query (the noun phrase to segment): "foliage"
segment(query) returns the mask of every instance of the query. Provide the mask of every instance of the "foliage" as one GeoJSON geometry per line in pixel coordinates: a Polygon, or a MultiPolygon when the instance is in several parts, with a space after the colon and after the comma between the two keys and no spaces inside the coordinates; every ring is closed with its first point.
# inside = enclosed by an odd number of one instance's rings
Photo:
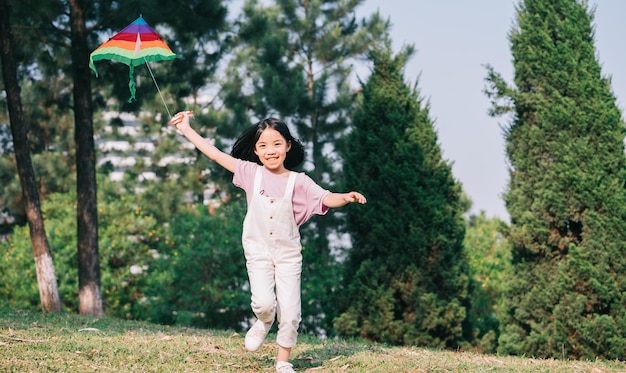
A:
{"type": "Polygon", "coordinates": [[[500,75],[489,69],[487,93],[494,103],[492,114],[512,113],[512,120],[505,130],[507,155],[510,161],[510,181],[504,198],[512,221],[506,237],[512,246],[513,273],[507,285],[505,317],[502,321],[498,352],[542,357],[625,359],[626,343],[626,276],[626,214],[624,134],[625,128],[608,79],[602,76],[594,45],[593,14],[585,1],[571,0],[552,1],[524,0],[518,8],[517,21],[510,34],[515,72],[515,88],[508,86],[500,75]]]}
{"type": "Polygon", "coordinates": [[[447,348],[459,347],[464,339],[472,337],[465,323],[467,318],[469,269],[465,253],[462,246],[465,226],[462,214],[467,208],[461,194],[461,186],[452,177],[451,166],[443,160],[429,111],[416,90],[407,86],[403,80],[402,71],[406,61],[414,53],[411,46],[392,58],[389,44],[372,53],[373,73],[363,87],[361,104],[354,116],[354,130],[347,140],[344,170],[348,184],[370,196],[368,204],[359,209],[347,208],[349,230],[353,243],[346,265],[344,313],[334,322],[338,332],[347,336],[360,336],[371,340],[389,343],[447,348]]]}
{"type": "MultiPolygon", "coordinates": [[[[34,64],[26,74],[32,76],[44,94],[54,97],[49,101],[44,101],[44,107],[61,107],[61,114],[66,114],[71,109],[74,115],[74,136],[76,156],[77,237],[75,241],[78,247],[77,259],[79,280],[79,312],[83,314],[102,314],[102,305],[100,287],[101,283],[98,247],[98,220],[95,165],[96,161],[93,126],[93,103],[90,73],[87,67],[86,57],[96,34],[93,30],[107,24],[112,20],[120,20],[118,11],[125,15],[134,4],[140,10],[142,5],[146,7],[146,13],[158,14],[163,18],[181,19],[171,12],[178,4],[170,4],[164,8],[170,12],[160,13],[151,9],[163,9],[154,1],[124,2],[124,7],[116,2],[73,2],[51,1],[42,6],[35,6],[29,1],[24,1],[13,11],[26,17],[16,17],[27,24],[38,24],[45,33],[25,33],[18,36],[35,49],[46,52],[39,55],[24,53],[30,58],[24,58],[25,64],[34,64]]],[[[215,30],[223,26],[226,13],[219,0],[209,2],[205,1],[200,4],[185,4],[195,12],[192,17],[198,20],[205,18],[209,12],[210,26],[203,26],[204,30],[215,30]]],[[[203,68],[211,68],[219,58],[219,52],[212,57],[205,53],[192,54],[191,65],[197,65],[201,58],[203,68]]],[[[34,244],[33,249],[40,279],[42,274],[39,257],[39,245],[34,244]]],[[[48,141],[49,137],[37,133],[39,127],[33,125],[30,131],[41,141],[48,141]]],[[[40,187],[29,180],[26,198],[40,187]]],[[[207,50],[208,39],[204,39],[201,47],[191,50],[202,52],[207,50]]],[[[27,153],[29,148],[17,143],[15,149],[27,153]]],[[[198,70],[186,65],[181,71],[193,73],[198,70]]],[[[24,125],[26,127],[40,118],[36,117],[24,125]]],[[[31,233],[35,239],[32,221],[30,217],[31,233]]],[[[183,24],[184,29],[191,30],[188,25],[183,24]]],[[[175,23],[170,30],[175,34],[175,23]]],[[[16,47],[18,54],[24,52],[16,47]]],[[[50,113],[44,111],[43,118],[50,113]]],[[[11,91],[20,93],[18,88],[11,91]]],[[[43,274],[51,277],[55,274],[43,274]]],[[[52,130],[56,127],[46,126],[52,130]]],[[[28,215],[34,216],[29,210],[28,215]]],[[[205,35],[199,33],[194,36],[205,35]]]]}
{"type": "Polygon", "coordinates": [[[159,257],[148,276],[149,286],[144,289],[144,297],[140,306],[140,318],[160,323],[204,327],[242,329],[252,314],[249,305],[250,299],[246,268],[241,245],[241,224],[243,220],[245,208],[245,200],[240,199],[223,205],[211,214],[206,206],[201,205],[196,208],[177,215],[175,219],[168,223],[169,229],[159,251],[159,257]]]}
{"type": "MultiPolygon", "coordinates": [[[[140,14],[167,39],[168,44],[181,58],[166,64],[153,64],[152,69],[170,107],[195,108],[202,133],[213,136],[215,125],[236,121],[236,126],[219,126],[224,139],[216,138],[216,145],[227,144],[233,133],[249,122],[248,117],[268,113],[264,110],[240,111],[235,104],[248,102],[233,92],[249,93],[223,81],[221,98],[233,115],[228,115],[209,109],[220,102],[202,100],[204,92],[217,93],[212,87],[215,72],[224,53],[234,46],[240,51],[258,51],[259,59],[244,59],[232,66],[249,67],[250,82],[259,82],[258,91],[246,97],[267,100],[270,108],[294,124],[310,125],[312,130],[303,130],[301,135],[313,148],[318,180],[327,185],[340,178],[330,176],[338,172],[330,166],[337,160],[320,152],[323,147],[331,146],[345,130],[347,110],[355,99],[349,83],[353,75],[351,66],[390,25],[377,15],[368,20],[356,21],[353,11],[358,3],[309,4],[304,18],[291,4],[280,2],[266,8],[249,3],[233,35],[226,20],[226,8],[221,0],[212,1],[168,4],[147,0],[120,1],[97,1],[87,4],[88,41],[93,49],[107,36],[117,32],[140,14]],[[263,17],[274,26],[260,33],[254,21],[263,17]],[[286,61],[276,57],[278,52],[288,56],[286,61]],[[263,95],[268,87],[273,87],[274,93],[263,95]],[[315,74],[320,68],[324,74],[315,74]]],[[[72,133],[71,72],[67,3],[55,0],[40,5],[30,0],[13,5],[14,19],[24,23],[40,25],[38,32],[28,27],[19,28],[15,35],[21,48],[15,51],[24,63],[20,68],[20,80],[24,81],[25,108],[33,142],[33,156],[45,162],[35,165],[43,200],[53,193],[69,193],[75,180],[75,147],[71,140],[72,133]]],[[[161,221],[174,220],[188,199],[195,202],[202,198],[203,188],[210,184],[227,195],[236,193],[224,182],[228,177],[200,156],[188,171],[183,164],[160,165],[159,160],[179,153],[172,148],[181,145],[167,136],[157,138],[157,153],[151,163],[141,161],[126,171],[122,186],[127,194],[142,190],[136,201],[147,215],[161,221]],[[145,172],[154,172],[158,178],[158,184],[137,180],[145,172]]],[[[333,314],[333,301],[324,295],[338,283],[339,269],[331,256],[326,226],[334,226],[340,214],[331,215],[311,225],[303,234],[305,262],[303,285],[306,318],[302,331],[318,332],[329,327],[323,316],[333,314]]],[[[101,110],[136,112],[147,109],[153,115],[142,120],[154,135],[167,120],[147,69],[135,69],[138,102],[127,103],[127,66],[115,63],[98,63],[100,79],[92,79],[96,114],[95,123],[102,131],[101,110]]],[[[17,224],[23,224],[19,186],[13,172],[10,153],[2,151],[0,165],[3,191],[0,209],[18,217],[17,224]]],[[[103,172],[113,171],[113,164],[100,164],[103,172]]],[[[106,139],[96,130],[96,144],[106,139]]],[[[233,79],[244,75],[227,73],[222,75],[233,79]]],[[[2,226],[2,233],[10,233],[10,226],[2,226]]],[[[141,160],[143,155],[127,154],[141,160]]]]}
{"type": "MultiPolygon", "coordinates": [[[[68,36],[70,31],[67,2],[55,0],[42,3],[32,0],[11,3],[12,16],[17,60],[21,61],[18,80],[22,83],[22,100],[31,143],[31,151],[42,200],[50,193],[67,193],[76,182],[75,149],[73,128],[72,77],[68,36]],[[43,160],[38,163],[39,154],[43,160]]],[[[221,0],[180,3],[164,3],[152,0],[135,0],[131,1],[93,1],[87,7],[90,46],[94,49],[107,37],[120,30],[141,14],[160,32],[167,36],[168,44],[181,56],[175,62],[154,65],[152,69],[169,105],[184,106],[181,98],[191,96],[197,98],[200,90],[208,86],[227,45],[222,31],[227,28],[226,8],[221,0]]],[[[94,88],[93,101],[98,109],[137,112],[159,96],[148,68],[137,68],[134,73],[137,80],[137,102],[128,103],[128,67],[119,63],[102,63],[97,65],[101,77],[93,80],[94,88]]],[[[14,223],[22,225],[25,221],[18,180],[10,165],[13,155],[1,145],[0,153],[0,211],[6,211],[16,218],[14,223]]],[[[166,121],[165,108],[160,100],[150,109],[155,115],[163,118],[161,125],[166,121]]],[[[3,112],[0,116],[0,145],[6,142],[3,126],[6,117],[3,112]]]]}
{"type": "MultiPolygon", "coordinates": [[[[150,267],[152,260],[152,252],[156,250],[161,228],[155,220],[145,215],[133,199],[118,194],[116,199],[109,200],[99,205],[100,223],[100,250],[103,296],[104,307],[110,315],[129,318],[135,317],[133,309],[145,284],[145,275],[141,275],[150,267]]],[[[42,207],[56,271],[59,291],[63,307],[67,311],[78,312],[78,303],[75,200],[72,194],[51,194],[44,202],[42,207]]],[[[16,228],[8,240],[2,243],[2,270],[6,275],[1,285],[3,298],[10,304],[20,305],[24,308],[37,309],[39,304],[36,276],[28,230],[24,225],[16,228]]]]}
{"type": "MultiPolygon", "coordinates": [[[[357,1],[307,1],[284,0],[266,3],[256,0],[245,1],[241,14],[235,21],[236,36],[233,40],[234,48],[228,59],[228,65],[221,83],[222,90],[219,96],[232,115],[229,125],[218,126],[218,135],[233,138],[253,121],[270,116],[277,116],[290,126],[295,136],[303,142],[307,151],[307,158],[301,170],[307,171],[314,181],[330,190],[341,189],[341,162],[335,149],[349,128],[349,117],[355,103],[354,66],[360,65],[372,45],[376,45],[390,28],[389,22],[381,19],[379,12],[360,20],[355,17],[355,10],[361,3],[357,1]]],[[[327,295],[333,293],[340,281],[341,272],[337,258],[346,249],[340,239],[331,239],[341,235],[342,214],[330,213],[323,217],[315,217],[301,228],[303,250],[303,332],[331,331],[331,321],[334,316],[334,301],[327,295]]]]}
{"type": "MultiPolygon", "coordinates": [[[[67,192],[74,187],[76,178],[74,161],[75,147],[72,141],[72,123],[68,113],[61,110],[54,101],[41,90],[40,83],[25,82],[21,87],[25,118],[29,131],[30,150],[33,167],[35,171],[41,200],[45,199],[48,194],[62,192],[67,192]]],[[[15,224],[24,224],[26,220],[24,204],[15,162],[15,156],[12,151],[0,152],[0,211],[6,211],[15,218],[15,224]]]]}
{"type": "MultiPolygon", "coordinates": [[[[167,324],[240,329],[244,327],[251,314],[249,306],[249,291],[240,240],[245,203],[240,199],[223,205],[212,214],[205,205],[183,208],[172,220],[165,222],[157,220],[138,203],[142,200],[136,195],[127,193],[114,183],[100,179],[99,227],[101,268],[104,309],[109,316],[145,320],[167,324]]],[[[77,311],[77,289],[75,199],[69,194],[52,194],[44,203],[43,208],[58,276],[59,288],[64,309],[73,312],[77,311]]],[[[0,244],[1,255],[0,268],[6,275],[0,285],[0,299],[23,309],[38,309],[39,302],[35,271],[27,227],[17,227],[11,236],[0,244]]]]}
{"type": "Polygon", "coordinates": [[[464,242],[470,269],[470,291],[471,307],[468,314],[469,322],[473,330],[473,337],[475,341],[475,348],[482,352],[494,352],[499,334],[499,319],[503,316],[502,301],[506,283],[511,274],[511,255],[510,246],[501,232],[507,229],[507,224],[497,218],[488,219],[483,211],[478,215],[469,216],[464,242]]]}
{"type": "MultiPolygon", "coordinates": [[[[90,34],[93,50],[110,36],[118,32],[140,15],[167,40],[167,45],[179,56],[176,60],[165,63],[150,64],[150,69],[143,66],[134,70],[137,84],[137,101],[128,102],[128,66],[117,63],[99,63],[97,67],[102,77],[93,81],[96,89],[94,101],[104,105],[110,101],[110,97],[116,97],[117,111],[130,112],[137,112],[158,93],[152,80],[155,77],[169,106],[184,106],[183,98],[192,97],[196,102],[202,90],[211,84],[216,69],[228,45],[228,36],[227,7],[223,0],[215,0],[176,2],[166,2],[155,0],[132,0],[128,1],[96,1],[88,9],[88,15],[93,26],[90,34]]],[[[157,110],[161,113],[166,114],[163,104],[157,110]]]]}
{"type": "MultiPolygon", "coordinates": [[[[462,234],[460,185],[452,180],[449,164],[442,161],[426,103],[400,81],[401,62],[410,52],[375,66],[373,79],[359,96],[352,85],[354,68],[372,47],[384,40],[390,25],[377,14],[358,21],[353,14],[360,1],[344,2],[247,1],[234,26],[226,22],[226,5],[222,0],[182,2],[134,0],[87,2],[89,43],[93,47],[141,14],[163,35],[180,59],[152,66],[169,106],[195,110],[198,129],[223,149],[250,119],[277,114],[288,122],[307,146],[310,157],[304,167],[323,187],[359,189],[369,197],[370,204],[315,218],[303,228],[303,333],[331,333],[330,322],[344,310],[336,325],[342,333],[386,341],[449,347],[473,339],[478,349],[491,350],[496,324],[500,323],[499,352],[561,358],[625,358],[625,274],[624,126],[607,78],[602,77],[593,46],[592,14],[583,1],[522,1],[511,38],[517,88],[511,88],[490,68],[488,78],[494,115],[513,113],[513,119],[505,131],[512,178],[505,199],[512,220],[502,243],[492,237],[497,222],[470,217],[466,238],[467,262],[461,248],[462,234]],[[344,135],[350,132],[348,160],[345,166],[334,150],[344,147],[344,135]],[[502,261],[511,244],[512,274],[502,261]],[[226,73],[213,75],[227,52],[226,73]],[[354,249],[346,263],[344,257],[351,237],[354,249]],[[353,110],[358,96],[365,99],[355,117],[353,110]],[[349,233],[343,223],[347,215],[349,233]]],[[[99,180],[100,250],[105,308],[110,315],[186,325],[241,328],[250,316],[239,234],[244,204],[226,173],[193,150],[186,149],[164,126],[168,119],[147,69],[136,69],[139,101],[127,104],[127,66],[104,62],[98,66],[102,78],[93,80],[93,100],[97,107],[96,124],[102,126],[101,110],[141,112],[142,136],[153,138],[157,151],[148,162],[146,154],[127,154],[140,160],[117,186],[99,180]],[[223,204],[214,216],[201,202],[206,187],[214,187],[223,204]],[[192,158],[192,164],[161,162],[169,158],[192,158]],[[155,172],[157,181],[139,180],[143,172],[155,172]]],[[[75,312],[77,306],[75,160],[69,30],[67,1],[12,1],[18,71],[34,163],[65,310],[75,312]]],[[[39,309],[32,255],[5,112],[0,115],[0,300],[20,308],[39,309]]]]}

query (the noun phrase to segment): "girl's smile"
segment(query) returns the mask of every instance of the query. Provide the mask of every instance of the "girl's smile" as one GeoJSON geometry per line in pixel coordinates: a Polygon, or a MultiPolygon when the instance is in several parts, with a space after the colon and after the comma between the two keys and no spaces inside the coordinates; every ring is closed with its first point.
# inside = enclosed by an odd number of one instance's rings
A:
{"type": "Polygon", "coordinates": [[[287,153],[291,147],[291,143],[287,142],[285,138],[276,130],[272,128],[266,128],[261,134],[255,145],[254,153],[258,156],[262,164],[270,171],[278,174],[283,173],[288,170],[284,167],[284,163],[287,153]]]}

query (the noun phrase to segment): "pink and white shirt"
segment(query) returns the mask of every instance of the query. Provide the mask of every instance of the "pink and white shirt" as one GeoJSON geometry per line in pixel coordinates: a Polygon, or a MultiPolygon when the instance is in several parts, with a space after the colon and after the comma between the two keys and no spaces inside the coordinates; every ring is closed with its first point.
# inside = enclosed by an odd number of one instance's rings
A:
{"type": "MultiPolygon", "coordinates": [[[[322,202],[324,198],[330,191],[324,189],[313,181],[309,176],[303,173],[297,173],[292,199],[294,217],[297,225],[300,226],[310,219],[314,214],[323,215],[327,213],[328,209],[322,202]]],[[[233,184],[245,190],[248,206],[251,204],[256,169],[261,167],[263,173],[260,193],[265,196],[278,198],[283,197],[287,186],[288,178],[276,175],[272,173],[263,166],[256,163],[237,159],[235,169],[233,176],[233,184]]]]}

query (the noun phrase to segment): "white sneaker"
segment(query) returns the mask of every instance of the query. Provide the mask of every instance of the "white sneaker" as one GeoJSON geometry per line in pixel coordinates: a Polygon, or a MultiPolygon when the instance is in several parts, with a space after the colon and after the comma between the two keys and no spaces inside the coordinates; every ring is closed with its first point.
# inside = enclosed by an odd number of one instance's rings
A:
{"type": "Polygon", "coordinates": [[[276,372],[283,373],[295,373],[295,371],[292,364],[286,361],[278,361],[276,367],[276,372]]]}
{"type": "Polygon", "coordinates": [[[267,324],[259,320],[258,319],[248,331],[245,337],[245,348],[252,352],[257,351],[262,345],[267,334],[271,328],[272,323],[267,324]]]}

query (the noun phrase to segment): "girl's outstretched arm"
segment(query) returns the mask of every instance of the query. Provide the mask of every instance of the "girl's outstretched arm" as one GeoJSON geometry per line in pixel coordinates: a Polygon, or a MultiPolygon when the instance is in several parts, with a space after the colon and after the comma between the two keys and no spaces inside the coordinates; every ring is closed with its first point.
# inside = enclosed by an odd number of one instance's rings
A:
{"type": "Polygon", "coordinates": [[[199,150],[208,157],[226,169],[233,173],[235,170],[236,158],[222,151],[210,143],[196,132],[193,128],[190,127],[189,118],[193,113],[192,111],[184,111],[178,113],[170,120],[169,124],[174,124],[181,133],[199,150]]]}
{"type": "Polygon", "coordinates": [[[323,202],[324,205],[330,208],[335,208],[344,206],[349,203],[358,202],[356,203],[364,204],[367,202],[365,197],[360,193],[353,191],[348,193],[329,193],[324,197],[323,202]]]}

